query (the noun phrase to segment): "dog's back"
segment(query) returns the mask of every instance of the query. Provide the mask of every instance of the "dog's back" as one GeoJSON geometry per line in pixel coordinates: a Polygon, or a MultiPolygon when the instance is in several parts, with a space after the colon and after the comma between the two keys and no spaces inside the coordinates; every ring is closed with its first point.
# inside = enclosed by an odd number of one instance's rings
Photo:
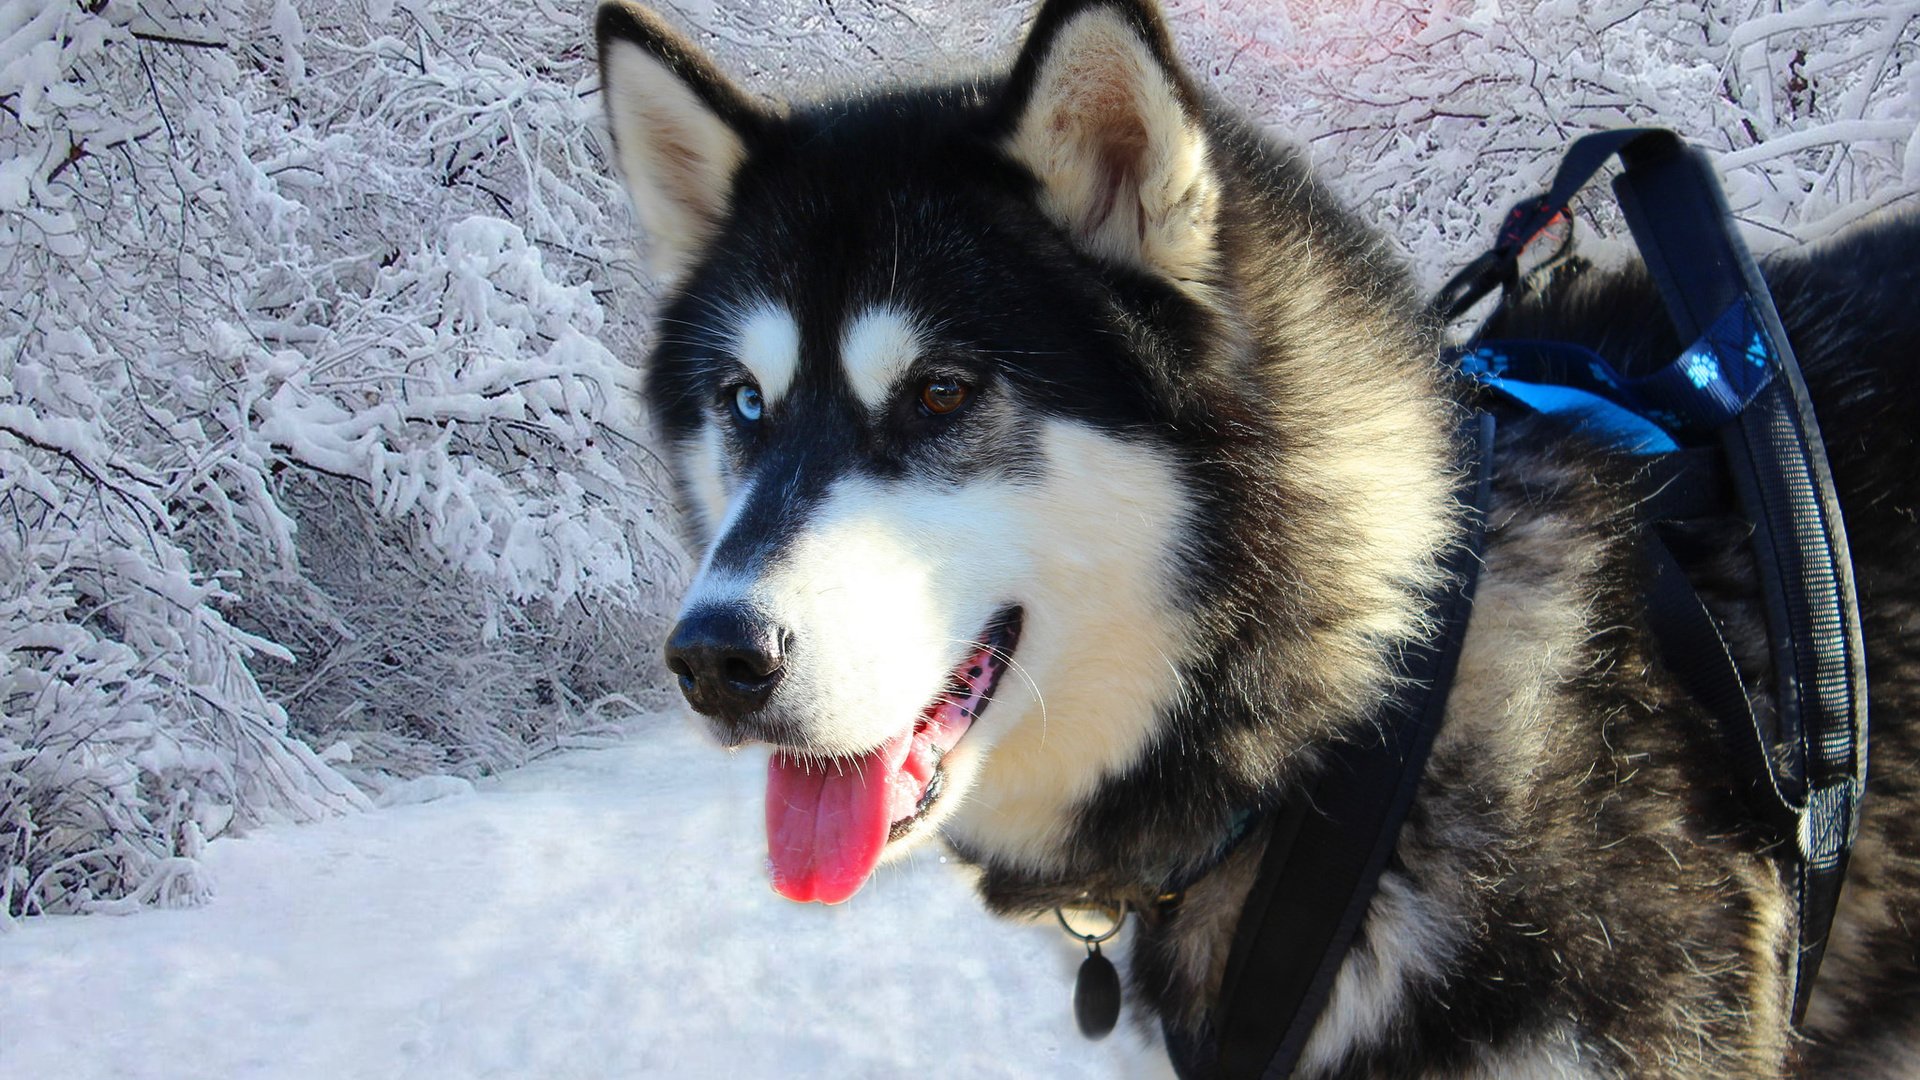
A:
{"type": "MultiPolygon", "coordinates": [[[[1871,723],[1869,792],[1851,866],[1805,1026],[1814,1043],[1802,1049],[1812,1075],[1900,1076],[1920,1068],[1920,810],[1915,783],[1920,760],[1920,523],[1920,303],[1920,216],[1908,214],[1870,222],[1830,241],[1763,260],[1765,275],[1804,371],[1819,417],[1843,509],[1859,592],[1869,677],[1871,723]]],[[[1675,355],[1679,346],[1664,319],[1647,317],[1661,306],[1649,279],[1637,270],[1614,274],[1582,274],[1558,282],[1539,298],[1507,314],[1494,332],[1511,337],[1548,337],[1580,343],[1624,362],[1675,355]]],[[[1727,636],[1749,687],[1766,688],[1772,680],[1752,560],[1743,552],[1741,526],[1701,524],[1692,529],[1689,566],[1727,636]]],[[[1707,747],[1706,770],[1726,763],[1707,747]]]]}

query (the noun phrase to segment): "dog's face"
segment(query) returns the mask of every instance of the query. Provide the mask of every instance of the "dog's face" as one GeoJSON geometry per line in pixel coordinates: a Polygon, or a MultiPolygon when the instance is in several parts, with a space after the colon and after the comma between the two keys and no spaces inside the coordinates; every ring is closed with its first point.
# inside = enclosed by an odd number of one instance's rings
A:
{"type": "Polygon", "coordinates": [[[687,699],[726,744],[772,743],[767,818],[775,887],[793,899],[846,900],[882,860],[943,827],[1003,857],[1045,866],[1080,800],[1145,749],[1157,710],[1177,695],[1186,616],[1174,582],[1197,525],[1171,439],[1194,344],[1195,294],[1207,288],[1218,190],[1192,90],[1174,65],[1158,16],[1140,3],[1073,1],[1046,7],[1007,81],[892,94],[786,112],[753,102],[654,16],[619,3],[603,7],[598,29],[607,106],[623,171],[659,266],[676,277],[649,365],[648,395],[705,557],[666,650],[687,699]]]}

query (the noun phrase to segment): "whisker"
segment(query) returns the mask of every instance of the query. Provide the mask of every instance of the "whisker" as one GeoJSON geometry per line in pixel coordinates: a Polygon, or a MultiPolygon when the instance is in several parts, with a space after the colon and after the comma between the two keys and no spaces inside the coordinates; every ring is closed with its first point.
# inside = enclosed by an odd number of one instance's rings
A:
{"type": "Polygon", "coordinates": [[[987,652],[1007,665],[1009,669],[1020,676],[1030,688],[1040,709],[1040,724],[1041,728],[1040,743],[1043,747],[1046,743],[1048,714],[1045,699],[1038,683],[1021,663],[1011,655],[994,646],[985,646],[987,652]]]}

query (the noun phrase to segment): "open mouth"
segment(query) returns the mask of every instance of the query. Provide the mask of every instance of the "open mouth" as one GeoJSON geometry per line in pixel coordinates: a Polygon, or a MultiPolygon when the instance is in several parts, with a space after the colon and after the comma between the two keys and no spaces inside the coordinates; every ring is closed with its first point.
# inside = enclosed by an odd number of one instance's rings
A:
{"type": "Polygon", "coordinates": [[[822,758],[776,750],[769,763],[766,813],[769,859],[775,890],[788,899],[836,904],[850,898],[870,876],[888,842],[907,836],[940,798],[945,782],[940,763],[987,707],[1017,645],[1023,614],[1018,607],[1005,609],[991,621],[949,676],[946,687],[926,706],[912,727],[872,750],[854,756],[822,758]]]}

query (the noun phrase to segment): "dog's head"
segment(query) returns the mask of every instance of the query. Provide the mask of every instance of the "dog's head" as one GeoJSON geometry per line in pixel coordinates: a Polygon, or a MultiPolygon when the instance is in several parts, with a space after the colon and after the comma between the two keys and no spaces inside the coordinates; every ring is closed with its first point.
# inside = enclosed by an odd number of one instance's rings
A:
{"type": "Polygon", "coordinates": [[[656,16],[619,2],[601,8],[598,31],[606,104],[622,168],[657,264],[676,279],[649,367],[649,394],[705,556],[666,651],[688,700],[726,743],[771,742],[768,825],[775,885],[797,899],[845,900],[878,864],[969,804],[1037,848],[1056,840],[1062,810],[1096,777],[1136,755],[1155,706],[1171,693],[1181,629],[1170,566],[1189,526],[1177,468],[1158,449],[1179,370],[1173,337],[1128,312],[1206,285],[1218,194],[1194,99],[1149,5],[1057,2],[1042,12],[1009,78],[782,110],[755,102],[656,16]]]}
{"type": "MultiPolygon", "coordinates": [[[[1340,324],[1367,290],[1338,282],[1294,289],[1296,310],[1251,315],[1222,271],[1228,155],[1250,151],[1213,128],[1149,0],[1050,0],[1006,77],[788,108],[755,101],[654,15],[617,1],[601,8],[598,31],[606,105],[622,169],[658,266],[675,280],[648,369],[648,395],[705,558],[666,650],[688,700],[725,743],[772,743],[767,823],[775,885],[788,897],[836,902],[852,895],[880,861],[941,827],[971,851],[1036,867],[1057,866],[1076,812],[1109,777],[1143,765],[1205,637],[1241,634],[1234,614],[1311,584],[1315,570],[1272,550],[1203,613],[1194,600],[1223,519],[1300,510],[1313,495],[1227,490],[1279,482],[1233,455],[1274,428],[1265,356],[1286,355],[1247,327],[1331,324],[1359,363],[1378,345],[1340,324]]],[[[1329,541],[1369,566],[1368,537],[1407,529],[1413,504],[1355,473],[1353,515],[1317,514],[1329,541]]],[[[1303,381],[1291,405],[1342,438],[1393,438],[1394,408],[1362,400],[1346,430],[1303,381]]],[[[1314,220],[1296,250],[1242,239],[1239,260],[1270,281],[1300,275],[1331,226],[1314,220]]],[[[1323,449],[1306,439],[1289,446],[1289,467],[1327,488],[1323,449]]],[[[1373,586],[1337,584],[1331,604],[1357,605],[1373,586]]],[[[1315,378],[1344,360],[1310,359],[1315,378]]]]}

